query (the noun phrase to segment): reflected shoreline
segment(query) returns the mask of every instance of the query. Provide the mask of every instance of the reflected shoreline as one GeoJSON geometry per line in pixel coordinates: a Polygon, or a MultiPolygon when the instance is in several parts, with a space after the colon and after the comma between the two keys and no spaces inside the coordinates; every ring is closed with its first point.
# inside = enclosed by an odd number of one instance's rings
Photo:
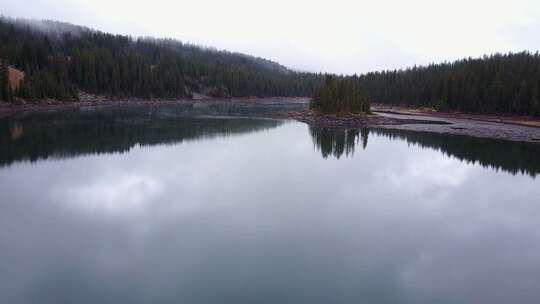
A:
{"type": "MultiPolygon", "coordinates": [[[[82,155],[121,153],[129,152],[135,145],[148,146],[168,144],[177,144],[187,140],[193,141],[208,138],[245,134],[277,128],[285,121],[251,116],[252,112],[242,114],[245,116],[219,116],[206,110],[187,112],[183,109],[149,108],[133,108],[102,111],[82,111],[52,113],[0,119],[0,167],[23,161],[33,162],[50,158],[59,159],[76,157],[82,155]]],[[[314,147],[324,159],[333,158],[350,157],[356,153],[363,153],[356,148],[360,145],[363,150],[369,149],[368,143],[370,135],[382,136],[391,140],[402,140],[413,145],[434,150],[468,163],[479,164],[484,167],[515,174],[522,173],[535,178],[540,172],[540,146],[536,144],[472,137],[405,130],[376,128],[348,129],[317,127],[308,125],[308,133],[312,140],[314,147]]]]}
{"type": "Polygon", "coordinates": [[[391,140],[402,140],[413,145],[437,151],[466,163],[479,164],[483,167],[510,173],[514,175],[520,173],[535,177],[540,173],[540,146],[536,144],[498,140],[494,139],[472,137],[456,135],[393,129],[340,129],[309,126],[309,132],[316,148],[325,159],[331,156],[338,159],[344,155],[348,157],[353,155],[356,151],[356,146],[361,143],[363,150],[368,149],[368,139],[370,134],[387,138],[391,140]]]}
{"type": "Polygon", "coordinates": [[[129,152],[136,145],[147,146],[179,144],[185,141],[194,141],[217,137],[224,137],[238,135],[267,130],[280,126],[285,121],[263,118],[222,116],[218,117],[198,116],[181,116],[169,112],[163,113],[144,110],[140,111],[132,109],[131,111],[76,113],[60,113],[28,116],[21,119],[6,119],[0,120],[0,167],[7,166],[17,162],[26,161],[34,162],[51,158],[58,159],[71,158],[84,155],[123,153],[129,152]]]}

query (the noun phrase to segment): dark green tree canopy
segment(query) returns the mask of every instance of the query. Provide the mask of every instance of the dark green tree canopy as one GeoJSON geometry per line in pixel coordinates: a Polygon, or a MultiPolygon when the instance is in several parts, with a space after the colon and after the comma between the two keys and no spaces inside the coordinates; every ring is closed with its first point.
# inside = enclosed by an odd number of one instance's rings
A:
{"type": "Polygon", "coordinates": [[[169,39],[133,38],[126,36],[108,34],[73,25],[51,21],[37,21],[5,19],[0,18],[0,57],[25,72],[26,78],[22,87],[15,94],[22,97],[31,99],[54,98],[61,100],[77,100],[78,91],[114,98],[118,97],[163,98],[170,99],[190,97],[194,92],[216,97],[273,96],[310,96],[316,86],[320,83],[322,75],[292,71],[272,61],[241,54],[198,47],[169,39]]]}
{"type": "Polygon", "coordinates": [[[127,36],[109,34],[70,24],[51,21],[16,20],[0,17],[0,92],[0,100],[11,101],[16,96],[28,99],[54,98],[60,100],[77,100],[81,91],[111,98],[158,98],[167,99],[188,98],[198,93],[216,97],[231,97],[314,96],[312,108],[324,113],[347,112],[355,113],[370,112],[370,102],[417,107],[434,107],[438,109],[478,113],[516,114],[540,117],[540,53],[497,54],[475,59],[469,58],[450,63],[435,64],[401,70],[374,72],[356,77],[328,76],[325,82],[321,74],[294,71],[269,60],[237,53],[199,47],[170,39],[134,38],[127,36]],[[25,81],[14,93],[8,85],[7,70],[9,64],[25,72],[25,81]]]}
{"type": "Polygon", "coordinates": [[[370,107],[371,101],[362,88],[358,78],[356,76],[350,77],[339,77],[327,75],[323,85],[314,91],[312,102],[310,104],[310,109],[323,113],[370,113],[370,107]]]}
{"type": "Polygon", "coordinates": [[[444,110],[455,110],[474,113],[501,113],[540,116],[540,53],[523,52],[515,54],[497,54],[476,59],[468,58],[451,63],[435,64],[423,67],[416,67],[403,70],[399,70],[369,73],[360,77],[361,83],[375,102],[389,104],[419,107],[433,107],[444,110]]]}

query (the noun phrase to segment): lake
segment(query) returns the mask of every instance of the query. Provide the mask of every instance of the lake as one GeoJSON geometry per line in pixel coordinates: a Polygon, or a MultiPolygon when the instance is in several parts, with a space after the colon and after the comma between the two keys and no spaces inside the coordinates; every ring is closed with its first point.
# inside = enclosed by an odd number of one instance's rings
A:
{"type": "Polygon", "coordinates": [[[540,145],[398,130],[368,129],[357,130],[315,128],[301,123],[264,118],[252,113],[191,113],[151,109],[90,110],[8,117],[0,120],[0,303],[491,303],[540,303],[540,145]]]}

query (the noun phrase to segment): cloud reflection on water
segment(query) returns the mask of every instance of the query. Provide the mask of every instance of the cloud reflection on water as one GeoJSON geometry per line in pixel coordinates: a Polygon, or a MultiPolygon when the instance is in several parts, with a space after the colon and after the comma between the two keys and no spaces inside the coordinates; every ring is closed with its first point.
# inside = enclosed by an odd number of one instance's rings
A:
{"type": "Polygon", "coordinates": [[[268,303],[284,302],[471,303],[537,303],[540,265],[540,231],[537,226],[540,219],[540,188],[537,180],[528,175],[499,172],[399,140],[390,140],[382,134],[370,133],[368,147],[347,157],[324,159],[314,147],[307,125],[287,123],[274,129],[229,137],[215,137],[168,146],[135,147],[125,154],[88,155],[74,158],[23,163],[0,169],[0,186],[2,193],[0,220],[0,298],[7,303],[39,302],[44,303],[70,302],[85,303],[255,302],[268,303]]]}

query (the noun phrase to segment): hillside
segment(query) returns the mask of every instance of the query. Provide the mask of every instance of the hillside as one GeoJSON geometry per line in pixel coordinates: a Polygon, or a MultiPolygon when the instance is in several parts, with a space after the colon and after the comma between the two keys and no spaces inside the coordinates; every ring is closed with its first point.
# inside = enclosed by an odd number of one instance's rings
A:
{"type": "Polygon", "coordinates": [[[469,58],[449,63],[432,64],[428,66],[415,67],[402,70],[386,71],[369,73],[360,77],[361,84],[371,97],[379,103],[412,107],[433,107],[440,110],[453,110],[470,113],[503,114],[513,114],[535,116],[540,116],[540,53],[520,52],[522,53],[496,54],[479,58],[469,58]]]}
{"type": "Polygon", "coordinates": [[[128,97],[173,99],[191,97],[195,92],[216,97],[271,96],[309,96],[321,79],[320,75],[293,71],[275,62],[243,54],[201,47],[170,39],[140,38],[110,34],[79,26],[60,22],[1,18],[0,23],[0,58],[10,65],[23,71],[26,76],[23,85],[15,92],[3,92],[2,96],[13,95],[28,99],[54,98],[61,100],[77,100],[80,92],[106,96],[110,98],[124,98],[128,97]]]}
{"type": "MultiPolygon", "coordinates": [[[[40,100],[48,98],[66,101],[74,101],[96,95],[109,99],[132,98],[155,99],[177,99],[205,95],[215,97],[286,97],[295,96],[310,97],[323,83],[324,75],[295,71],[269,60],[248,55],[198,46],[171,39],[141,38],[110,34],[84,27],[56,21],[0,18],[0,100],[12,101],[14,96],[29,100],[40,100]],[[15,89],[9,85],[10,67],[21,71],[25,77],[23,83],[15,89]]],[[[414,107],[424,107],[472,113],[540,116],[540,54],[523,52],[487,56],[398,70],[367,73],[359,76],[333,76],[338,80],[347,79],[371,100],[376,103],[414,107]]],[[[319,105],[327,108],[338,102],[332,97],[319,105]]]]}

